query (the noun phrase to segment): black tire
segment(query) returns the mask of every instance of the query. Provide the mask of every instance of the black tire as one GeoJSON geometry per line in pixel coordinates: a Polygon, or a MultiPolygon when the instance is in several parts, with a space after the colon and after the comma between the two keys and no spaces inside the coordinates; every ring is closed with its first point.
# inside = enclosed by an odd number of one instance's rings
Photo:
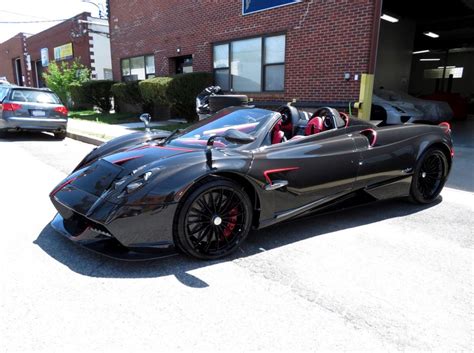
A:
{"type": "Polygon", "coordinates": [[[233,106],[243,106],[248,104],[248,97],[245,95],[217,95],[209,97],[209,108],[212,114],[222,109],[233,106]]]}
{"type": "Polygon", "coordinates": [[[204,260],[217,259],[228,255],[235,251],[246,238],[250,230],[252,219],[252,206],[249,196],[239,184],[227,179],[217,179],[203,183],[191,192],[182,203],[177,215],[175,226],[175,241],[180,250],[189,255],[204,260]]]}
{"type": "Polygon", "coordinates": [[[65,131],[62,131],[58,132],[54,132],[54,136],[56,140],[64,140],[67,136],[67,132],[65,131]]]}
{"type": "Polygon", "coordinates": [[[447,158],[441,149],[434,147],[425,151],[419,159],[415,168],[410,190],[410,201],[420,204],[426,204],[434,202],[443,188],[449,171],[449,166],[447,158]]]}

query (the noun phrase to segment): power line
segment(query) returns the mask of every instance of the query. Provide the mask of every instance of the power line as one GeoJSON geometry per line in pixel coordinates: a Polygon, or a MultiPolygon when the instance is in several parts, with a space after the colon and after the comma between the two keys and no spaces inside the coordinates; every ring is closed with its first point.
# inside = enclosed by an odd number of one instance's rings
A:
{"type": "Polygon", "coordinates": [[[48,18],[44,17],[37,16],[25,14],[15,12],[11,11],[4,10],[0,10],[0,13],[5,13],[19,16],[24,17],[34,18],[42,20],[48,20],[48,18]]]}
{"type": "Polygon", "coordinates": [[[57,19],[55,20],[50,20],[32,21],[0,21],[0,24],[22,24],[39,23],[58,22],[61,22],[69,20],[70,19],[57,19]]]}

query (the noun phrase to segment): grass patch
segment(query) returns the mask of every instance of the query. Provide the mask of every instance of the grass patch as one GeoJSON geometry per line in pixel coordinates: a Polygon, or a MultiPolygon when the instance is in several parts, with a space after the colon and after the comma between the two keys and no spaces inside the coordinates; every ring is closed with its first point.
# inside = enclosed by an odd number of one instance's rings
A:
{"type": "Polygon", "coordinates": [[[134,113],[123,113],[105,114],[101,113],[91,110],[87,110],[83,111],[69,111],[69,117],[73,119],[78,119],[97,122],[99,123],[114,124],[133,123],[140,122],[138,114],[134,113]]]}

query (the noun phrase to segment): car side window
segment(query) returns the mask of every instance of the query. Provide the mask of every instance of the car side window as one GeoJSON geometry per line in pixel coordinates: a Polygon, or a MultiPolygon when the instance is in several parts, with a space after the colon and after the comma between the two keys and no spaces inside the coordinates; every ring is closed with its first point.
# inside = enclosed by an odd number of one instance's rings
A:
{"type": "Polygon", "coordinates": [[[8,90],[8,89],[0,87],[0,102],[2,102],[5,98],[7,94],[8,90]]]}

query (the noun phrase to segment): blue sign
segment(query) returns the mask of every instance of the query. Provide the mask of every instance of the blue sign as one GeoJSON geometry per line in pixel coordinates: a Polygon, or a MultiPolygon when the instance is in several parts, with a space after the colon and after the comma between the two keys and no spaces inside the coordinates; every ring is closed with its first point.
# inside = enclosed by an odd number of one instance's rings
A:
{"type": "Polygon", "coordinates": [[[49,66],[49,55],[48,48],[42,48],[40,51],[42,67],[46,67],[49,66]]]}
{"type": "Polygon", "coordinates": [[[242,0],[243,5],[242,6],[242,12],[244,15],[253,13],[270,9],[283,6],[301,2],[303,0],[242,0]]]}

